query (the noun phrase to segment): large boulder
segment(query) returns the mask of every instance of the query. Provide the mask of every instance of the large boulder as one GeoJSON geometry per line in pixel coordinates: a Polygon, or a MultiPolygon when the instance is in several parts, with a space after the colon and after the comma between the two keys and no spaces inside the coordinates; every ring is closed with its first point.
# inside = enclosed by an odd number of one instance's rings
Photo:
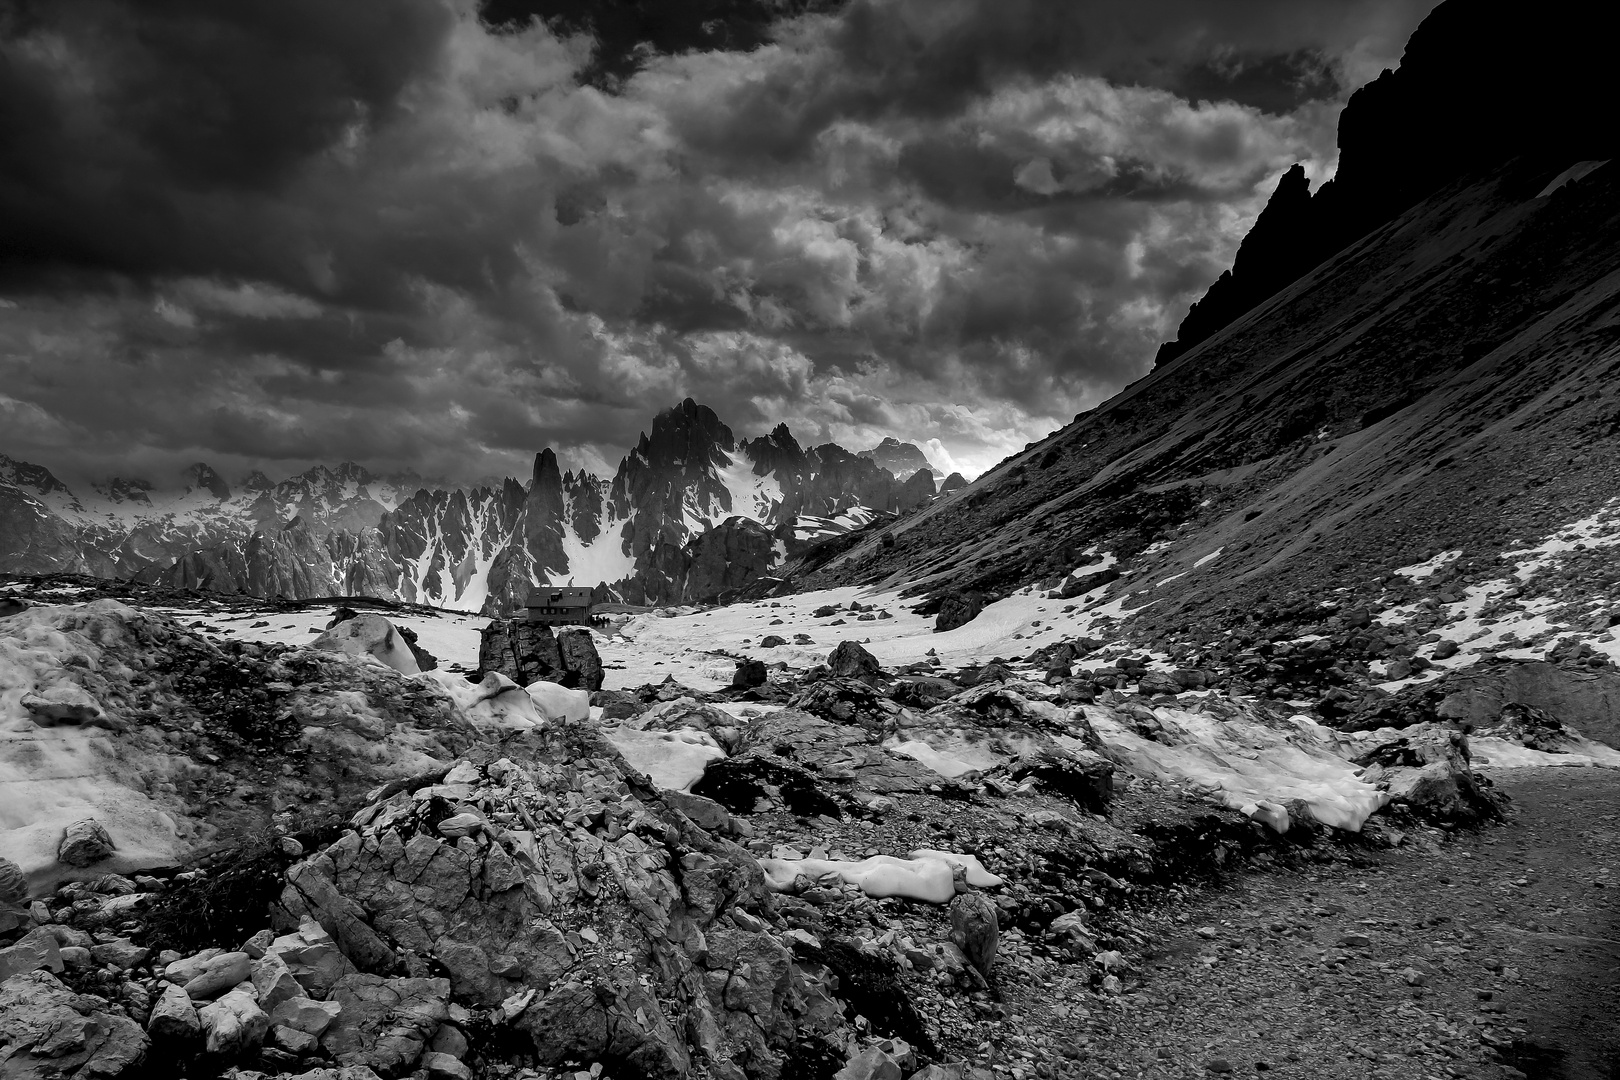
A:
{"type": "Polygon", "coordinates": [[[179,986],[168,983],[152,1007],[147,1026],[148,1033],[154,1038],[178,1042],[188,1042],[200,1038],[202,1030],[199,1016],[191,997],[179,986]]]}
{"type": "Polygon", "coordinates": [[[86,867],[103,860],[115,850],[115,845],[105,826],[91,817],[72,822],[65,830],[58,847],[58,858],[62,863],[76,867],[86,867]]]}
{"type": "Polygon", "coordinates": [[[1433,821],[1470,823],[1501,818],[1501,811],[1495,799],[1481,786],[1471,768],[1470,749],[1465,734],[1436,724],[1425,724],[1406,729],[1397,736],[1364,751],[1354,762],[1364,767],[1363,781],[1386,786],[1390,800],[1407,805],[1416,815],[1433,821]]]}
{"type": "Polygon", "coordinates": [[[0,949],[0,983],[15,975],[40,970],[62,973],[64,966],[57,940],[47,927],[37,927],[9,946],[0,949]]]}
{"type": "Polygon", "coordinates": [[[959,893],[950,903],[951,941],[959,948],[970,963],[988,980],[994,982],[993,966],[999,950],[999,923],[996,906],[983,892],[959,893]]]}
{"type": "Polygon", "coordinates": [[[844,678],[869,679],[882,674],[881,666],[878,660],[858,642],[845,640],[835,647],[829,655],[827,662],[830,673],[835,677],[844,678]]]}
{"type": "Polygon", "coordinates": [[[558,648],[561,656],[563,669],[571,678],[561,681],[564,685],[593,692],[601,689],[604,681],[604,669],[591,632],[583,628],[561,630],[557,635],[558,648]]]}
{"type": "Polygon", "coordinates": [[[973,620],[982,610],[984,605],[983,598],[976,592],[946,594],[940,599],[934,630],[937,633],[955,629],[973,620]]]}
{"type": "MultiPolygon", "coordinates": [[[[568,728],[516,734],[500,747],[474,751],[440,780],[397,792],[357,813],[351,830],[329,848],[292,867],[274,917],[285,929],[318,921],[360,971],[386,979],[444,973],[456,1004],[491,1012],[502,1038],[526,1040],[540,1065],[609,1059],[650,1078],[685,1076],[698,1060],[710,1073],[733,1080],[781,1075],[784,1051],[798,1035],[845,1040],[845,1020],[817,977],[798,966],[777,930],[721,917],[734,908],[769,917],[760,867],[749,854],[676,812],[589,729],[568,728]],[[438,823],[476,806],[486,822],[476,836],[445,837],[438,823]]],[[[363,983],[352,978],[333,987],[334,1000],[363,983]]]]}
{"type": "Polygon", "coordinates": [[[207,1052],[225,1058],[241,1056],[261,1047],[269,1028],[269,1016],[262,1010],[252,992],[246,989],[235,989],[199,1009],[198,1013],[207,1052]]]}
{"type": "Polygon", "coordinates": [[[731,685],[735,689],[748,689],[764,685],[768,682],[768,671],[764,662],[756,659],[745,659],[737,662],[731,685]]]}
{"type": "Polygon", "coordinates": [[[604,673],[591,633],[583,628],[567,629],[555,634],[550,626],[516,617],[491,621],[480,634],[479,672],[499,672],[522,687],[541,680],[593,692],[601,689],[604,673]]]}
{"type": "Polygon", "coordinates": [[[246,952],[234,951],[218,954],[209,960],[203,970],[185,982],[183,988],[192,1000],[210,1000],[218,997],[250,978],[253,964],[246,952]]]}
{"type": "Polygon", "coordinates": [[[26,906],[29,894],[29,887],[27,876],[17,864],[11,860],[0,857],[0,911],[26,906]]]}
{"type": "Polygon", "coordinates": [[[8,1078],[75,1078],[103,1080],[124,1075],[135,1076],[148,1051],[148,1038],[138,1025],[97,996],[75,994],[49,971],[34,971],[10,978],[0,985],[0,1074],[8,1078]]]}

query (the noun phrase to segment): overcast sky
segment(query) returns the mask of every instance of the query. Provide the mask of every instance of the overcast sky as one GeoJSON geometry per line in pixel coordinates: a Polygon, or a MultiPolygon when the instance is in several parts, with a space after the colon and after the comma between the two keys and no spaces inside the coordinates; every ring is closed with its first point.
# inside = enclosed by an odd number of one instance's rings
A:
{"type": "Polygon", "coordinates": [[[858,450],[891,435],[923,445],[941,466],[975,474],[1142,375],[1191,302],[1222,269],[1284,168],[1303,160],[1314,182],[1332,174],[1336,115],[1348,92],[1396,61],[1431,0],[660,0],[615,5],[612,24],[587,23],[588,0],[499,0],[485,11],[465,0],[0,0],[0,451],[74,476],[163,474],[203,458],[233,479],[253,466],[279,477],[319,460],[458,479],[526,473],[535,450],[551,444],[568,464],[608,473],[656,411],[691,395],[745,436],[786,421],[805,444],[831,439],[858,450]]]}

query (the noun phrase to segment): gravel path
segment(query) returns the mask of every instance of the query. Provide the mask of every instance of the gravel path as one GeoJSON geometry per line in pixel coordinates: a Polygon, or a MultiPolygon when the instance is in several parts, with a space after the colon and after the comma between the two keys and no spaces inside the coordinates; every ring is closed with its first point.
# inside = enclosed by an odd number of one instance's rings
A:
{"type": "Polygon", "coordinates": [[[1051,1074],[1044,1062],[1060,1055],[1063,1076],[1378,1078],[1540,1078],[1546,1080],[1616,1080],[1620,1070],[1620,772],[1592,768],[1501,771],[1495,781],[1515,801],[1511,824],[1436,845],[1437,833],[1419,833],[1366,869],[1335,863],[1300,872],[1245,873],[1137,924],[1154,944],[1150,953],[1132,956],[1124,996],[1095,997],[1061,977],[1009,1002],[998,1057],[1020,1073],[1051,1074]],[[1071,1021],[1064,1032],[1047,1020],[1055,1014],[1071,1021]]]}

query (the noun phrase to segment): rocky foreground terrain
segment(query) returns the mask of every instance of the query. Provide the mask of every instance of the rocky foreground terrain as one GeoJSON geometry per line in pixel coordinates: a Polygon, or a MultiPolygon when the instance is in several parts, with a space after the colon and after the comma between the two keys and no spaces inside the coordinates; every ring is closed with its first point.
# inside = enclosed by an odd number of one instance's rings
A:
{"type": "MultiPolygon", "coordinates": [[[[900,1080],[1249,1076],[1604,1080],[1620,1074],[1614,951],[1620,716],[1620,424],[1613,396],[1620,247],[1611,131],[1560,108],[1601,70],[1599,36],[1533,31],[1450,0],[1415,35],[1400,70],[1358,93],[1344,115],[1339,177],[1312,195],[1289,176],[1235,266],[1146,379],[974,482],[931,499],[846,500],[880,463],[808,452],[774,435],[750,444],[745,470],[699,406],[683,406],[625,465],[625,490],[648,516],[617,525],[651,601],[690,601],[693,572],[733,603],[664,608],[565,633],[392,602],[264,600],[197,591],[211,572],[152,582],[42,576],[0,578],[0,1077],[194,1077],[900,1080]],[[754,520],[700,540],[650,527],[695,491],[722,510],[773,475],[840,492],[775,563],[778,536],[754,520]],[[1459,124],[1453,106],[1473,87],[1478,116],[1459,124]]],[[[479,580],[510,600],[554,548],[584,567],[555,524],[581,495],[544,463],[533,484],[507,489],[509,560],[439,551],[413,580],[479,580]]]]}
{"type": "MultiPolygon", "coordinates": [[[[617,1077],[1064,1077],[1140,1075],[1573,1076],[1615,1049],[1602,1031],[1536,1009],[1536,987],[1565,995],[1560,966],[1609,940],[1613,811],[1603,812],[1620,754],[1560,721],[1595,698],[1586,657],[1559,656],[1535,685],[1478,662],[1431,687],[1434,713],[1334,726],[1247,686],[1242,658],[1173,665],[1080,639],[964,664],[883,664],[850,633],[808,667],[741,656],[727,685],[702,690],[671,679],[605,690],[618,635],[490,623],[474,671],[453,673],[379,612],[348,610],[306,644],[242,641],[177,622],[129,585],[113,600],[52,580],[12,581],[0,625],[4,833],[0,833],[0,1076],[617,1077]],[[1541,809],[1518,772],[1477,764],[1477,756],[1580,779],[1581,808],[1541,809]],[[1518,863],[1525,814],[1557,857],[1518,863]],[[1533,1072],[1526,1064],[1561,1056],[1566,1073],[1533,1072]]],[[[859,602],[813,618],[861,629],[887,621],[859,602]]]]}

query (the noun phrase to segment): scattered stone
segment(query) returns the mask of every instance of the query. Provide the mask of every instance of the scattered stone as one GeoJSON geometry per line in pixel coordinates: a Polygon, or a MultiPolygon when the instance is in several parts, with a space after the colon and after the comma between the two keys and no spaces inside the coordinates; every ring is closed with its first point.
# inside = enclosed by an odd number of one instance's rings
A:
{"type": "Polygon", "coordinates": [[[179,985],[167,984],[156,1002],[152,1006],[146,1030],[153,1038],[176,1041],[191,1041],[200,1038],[202,1029],[200,1019],[191,998],[179,985]]]}
{"type": "Polygon", "coordinates": [[[957,895],[950,903],[951,941],[987,981],[994,981],[993,966],[999,949],[999,924],[996,906],[983,892],[969,891],[957,895]]]}
{"type": "Polygon", "coordinates": [[[430,1080],[471,1080],[472,1074],[471,1070],[454,1056],[441,1052],[429,1051],[422,1056],[421,1065],[430,1080]]]}
{"type": "Polygon", "coordinates": [[[279,956],[293,976],[311,996],[324,998],[342,977],[354,970],[354,966],[319,922],[306,919],[295,932],[275,938],[265,953],[279,956]]]}
{"type": "MultiPolygon", "coordinates": [[[[184,985],[205,972],[213,959],[223,954],[225,950],[217,948],[209,948],[188,957],[174,959],[164,967],[163,978],[169,982],[184,985]]],[[[164,953],[158,956],[159,963],[168,954],[164,953]]]]}
{"type": "Polygon", "coordinates": [[[185,991],[194,1001],[214,999],[249,979],[252,974],[252,962],[245,952],[230,952],[220,954],[210,959],[203,971],[183,984],[185,991]]]}
{"type": "Polygon", "coordinates": [[[765,685],[768,680],[768,671],[763,661],[752,659],[745,659],[737,663],[731,684],[733,688],[744,689],[765,685]]]}
{"type": "Polygon", "coordinates": [[[312,1055],[318,1048],[320,1042],[316,1036],[287,1026],[273,1025],[270,1029],[268,1038],[270,1043],[278,1048],[300,1057],[312,1055]]]}
{"type": "Polygon", "coordinates": [[[305,994],[304,988],[297,982],[279,954],[267,954],[252,963],[251,978],[261,1007],[270,1012],[283,1002],[305,994]]]}
{"type": "Polygon", "coordinates": [[[236,989],[225,994],[217,1000],[200,1008],[198,1012],[207,1052],[225,1057],[236,1057],[257,1049],[262,1045],[269,1028],[269,1018],[248,990],[236,989]]]}
{"type": "Polygon", "coordinates": [[[868,679],[881,675],[881,666],[878,660],[859,643],[846,640],[837,645],[829,655],[827,665],[832,676],[838,678],[868,679]]]}
{"type": "Polygon", "coordinates": [[[90,947],[90,955],[97,965],[109,965],[121,970],[128,970],[144,963],[150,953],[149,949],[137,945],[125,938],[117,938],[90,947]]]}
{"type": "Polygon", "coordinates": [[[321,1036],[341,1013],[342,1005],[337,1000],[319,1001],[305,997],[293,997],[283,1001],[274,1007],[270,1015],[272,1024],[293,1029],[317,1037],[321,1036]]]}

